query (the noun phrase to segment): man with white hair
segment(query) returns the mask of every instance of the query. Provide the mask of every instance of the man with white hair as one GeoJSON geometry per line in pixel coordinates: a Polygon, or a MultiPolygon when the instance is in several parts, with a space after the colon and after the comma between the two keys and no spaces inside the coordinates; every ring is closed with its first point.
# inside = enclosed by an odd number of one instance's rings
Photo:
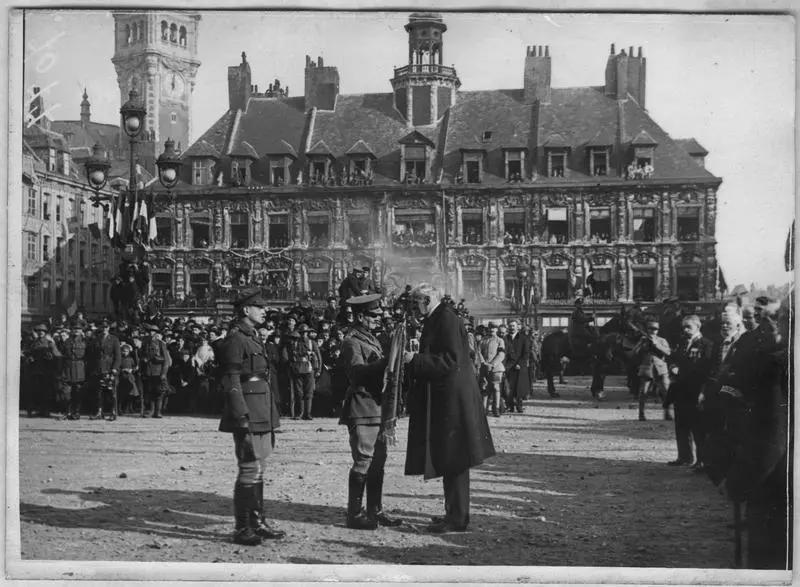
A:
{"type": "Polygon", "coordinates": [[[406,351],[403,357],[413,381],[408,396],[409,425],[405,475],[423,475],[427,479],[441,476],[443,480],[445,504],[445,517],[435,517],[428,529],[432,533],[464,532],[469,524],[469,470],[495,454],[493,442],[472,367],[466,330],[455,309],[448,304],[441,303],[442,295],[439,289],[428,284],[422,284],[413,290],[410,297],[414,313],[424,321],[418,353],[406,351]]]}

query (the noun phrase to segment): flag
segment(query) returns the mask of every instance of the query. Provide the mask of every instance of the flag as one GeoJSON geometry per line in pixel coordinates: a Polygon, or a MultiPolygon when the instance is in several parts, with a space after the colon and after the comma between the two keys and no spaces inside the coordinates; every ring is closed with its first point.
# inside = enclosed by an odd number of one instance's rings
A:
{"type": "Polygon", "coordinates": [[[115,202],[114,233],[115,236],[119,236],[122,230],[123,216],[123,210],[124,194],[122,193],[115,198],[115,202]]]}
{"type": "Polygon", "coordinates": [[[590,267],[586,276],[585,281],[584,294],[588,296],[593,296],[594,287],[596,283],[592,269],[590,267]]]}
{"type": "Polygon", "coordinates": [[[157,228],[156,217],[152,216],[149,220],[149,226],[148,241],[155,241],[158,235],[157,228]]]}
{"type": "Polygon", "coordinates": [[[67,309],[67,315],[71,317],[76,313],[77,309],[77,303],[75,298],[73,298],[71,303],[67,309]]]}
{"type": "Polygon", "coordinates": [[[107,212],[108,230],[107,234],[109,239],[113,239],[116,231],[115,228],[116,204],[115,198],[112,196],[110,200],[107,212]]]}

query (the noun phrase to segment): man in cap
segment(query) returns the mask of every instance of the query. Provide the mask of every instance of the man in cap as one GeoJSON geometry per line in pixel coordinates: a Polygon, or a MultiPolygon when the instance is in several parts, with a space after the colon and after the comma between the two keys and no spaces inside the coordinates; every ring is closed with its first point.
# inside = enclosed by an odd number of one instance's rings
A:
{"type": "MultiPolygon", "coordinates": [[[[646,335],[641,337],[632,350],[632,354],[638,361],[637,379],[639,383],[638,392],[638,401],[639,409],[638,418],[641,422],[646,420],[645,410],[646,400],[650,391],[660,387],[659,397],[666,398],[670,385],[669,372],[666,360],[671,355],[671,348],[667,340],[659,336],[660,322],[654,318],[646,320],[646,335]]],[[[669,409],[664,408],[665,419],[669,419],[669,409]]]]}
{"type": "Polygon", "coordinates": [[[530,338],[521,332],[519,319],[513,318],[508,320],[509,333],[505,338],[505,367],[507,386],[507,398],[509,411],[512,412],[516,409],[519,414],[523,412],[523,401],[527,399],[531,386],[529,376],[530,338]]]}
{"type": "Polygon", "coordinates": [[[144,394],[143,401],[149,402],[152,406],[152,418],[161,418],[164,399],[168,390],[168,384],[167,377],[172,361],[167,344],[162,340],[159,327],[154,324],[148,324],[144,327],[147,333],[147,337],[142,346],[140,358],[141,362],[141,372],[144,394]]]}
{"type": "Polygon", "coordinates": [[[300,407],[302,419],[311,419],[311,406],[314,389],[315,360],[316,356],[307,337],[308,327],[305,323],[301,323],[296,330],[289,334],[287,343],[284,347],[284,357],[289,370],[290,417],[297,420],[297,408],[300,407]]]}
{"type": "Polygon", "coordinates": [[[277,389],[271,378],[266,347],[257,335],[256,327],[264,322],[268,303],[262,296],[260,287],[242,289],[234,303],[238,318],[235,328],[221,346],[219,358],[225,403],[219,429],[233,434],[238,470],[233,496],[235,520],[234,542],[247,546],[260,544],[263,539],[279,539],[285,537],[285,532],[272,528],[264,519],[263,479],[266,461],[275,446],[275,431],[280,427],[277,389]]]}
{"type": "Polygon", "coordinates": [[[27,409],[29,418],[35,410],[42,417],[50,417],[50,405],[54,394],[58,367],[61,354],[54,340],[48,334],[48,330],[46,324],[38,324],[33,328],[35,339],[30,346],[32,389],[31,400],[27,409]]]}
{"type": "Polygon", "coordinates": [[[504,361],[505,357],[505,341],[498,334],[498,325],[491,321],[487,326],[487,336],[482,339],[478,348],[481,359],[481,374],[486,383],[486,388],[484,402],[484,411],[488,413],[490,406],[494,417],[500,417],[502,381],[505,371],[504,361]]]}
{"type": "Polygon", "coordinates": [[[594,333],[589,325],[595,319],[586,314],[583,308],[583,297],[578,297],[575,301],[575,308],[572,313],[569,326],[569,336],[570,344],[573,356],[579,357],[588,354],[588,346],[594,336],[594,333]]]}
{"type": "Polygon", "coordinates": [[[84,336],[85,321],[76,318],[72,323],[72,336],[63,343],[63,356],[61,376],[64,392],[64,400],[66,404],[66,418],[73,420],[80,419],[80,408],[86,376],[87,343],[84,336]]]}
{"type": "Polygon", "coordinates": [[[103,319],[100,324],[100,330],[98,335],[95,339],[95,346],[93,352],[95,359],[95,382],[97,393],[97,412],[93,419],[103,419],[103,408],[105,396],[110,396],[111,412],[109,419],[114,420],[117,416],[117,391],[118,377],[121,358],[120,343],[119,338],[110,332],[111,324],[107,319],[103,319]]]}
{"type": "Polygon", "coordinates": [[[339,363],[347,380],[347,387],[339,423],[348,426],[353,463],[349,475],[346,526],[355,529],[376,529],[378,525],[389,526],[401,525],[401,521],[384,514],[382,506],[382,493],[385,463],[387,456],[386,442],[381,432],[381,397],[384,373],[387,365],[381,345],[373,333],[378,326],[382,313],[379,301],[380,293],[351,297],[346,302],[353,308],[356,323],[343,341],[339,363]],[[362,500],[365,487],[367,496],[367,512],[362,512],[362,500]]]}

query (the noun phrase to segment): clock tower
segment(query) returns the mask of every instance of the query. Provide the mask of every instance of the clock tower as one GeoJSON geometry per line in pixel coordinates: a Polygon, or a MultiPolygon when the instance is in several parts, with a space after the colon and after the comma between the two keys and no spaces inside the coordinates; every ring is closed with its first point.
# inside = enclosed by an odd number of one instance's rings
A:
{"type": "MultiPolygon", "coordinates": [[[[138,158],[151,173],[155,171],[155,159],[161,151],[166,140],[171,137],[182,150],[188,148],[191,135],[191,101],[196,75],[200,62],[197,58],[197,36],[201,15],[196,11],[181,11],[122,10],[113,12],[115,24],[115,51],[112,60],[116,70],[122,105],[129,99],[129,92],[135,88],[147,111],[144,130],[137,149],[138,158]]],[[[127,141],[126,136],[121,132],[121,141],[127,141]]],[[[128,145],[120,145],[121,149],[126,149],[128,145]]]]}

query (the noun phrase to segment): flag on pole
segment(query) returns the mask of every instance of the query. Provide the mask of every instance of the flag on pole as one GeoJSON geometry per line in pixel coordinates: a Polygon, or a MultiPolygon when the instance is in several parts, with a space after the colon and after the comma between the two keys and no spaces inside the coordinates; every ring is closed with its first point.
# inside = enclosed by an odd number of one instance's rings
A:
{"type": "Polygon", "coordinates": [[[112,196],[110,200],[107,212],[108,230],[107,234],[109,239],[113,239],[115,232],[116,201],[116,199],[112,196]]]}

